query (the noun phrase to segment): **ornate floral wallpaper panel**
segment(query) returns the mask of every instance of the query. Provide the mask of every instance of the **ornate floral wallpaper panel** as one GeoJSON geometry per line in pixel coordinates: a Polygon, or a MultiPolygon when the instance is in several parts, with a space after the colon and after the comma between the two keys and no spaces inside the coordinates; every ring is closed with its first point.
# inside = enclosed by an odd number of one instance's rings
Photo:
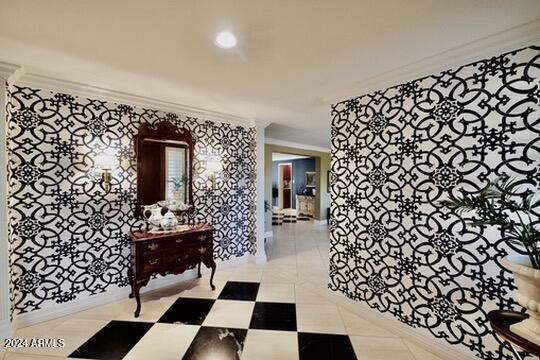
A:
{"type": "Polygon", "coordinates": [[[203,121],[189,115],[168,113],[25,87],[13,87],[8,94],[8,159],[11,272],[13,309],[15,313],[24,313],[107,291],[112,286],[128,286],[126,270],[130,260],[127,231],[142,224],[134,216],[133,211],[136,192],[136,172],[133,136],[142,122],[153,123],[166,119],[192,131],[195,140],[194,173],[194,201],[198,220],[216,224],[214,258],[226,260],[255,252],[255,129],[209,121],[203,121]],[[112,149],[121,164],[114,172],[111,192],[107,193],[100,181],[100,175],[94,167],[95,157],[106,149],[112,149]],[[205,161],[208,155],[219,156],[224,167],[216,190],[210,189],[204,175],[205,161]]]}
{"type": "Polygon", "coordinates": [[[540,47],[529,47],[338,103],[332,106],[332,194],[330,288],[352,299],[364,302],[376,310],[390,314],[400,321],[450,343],[466,347],[482,359],[513,358],[502,341],[494,337],[486,317],[490,309],[521,309],[512,299],[514,287],[511,273],[501,268],[499,262],[505,255],[519,251],[504,241],[505,234],[493,228],[478,229],[468,226],[462,217],[440,206],[439,201],[453,194],[478,192],[496,177],[505,174],[519,179],[523,185],[523,194],[540,191],[540,47]]]}

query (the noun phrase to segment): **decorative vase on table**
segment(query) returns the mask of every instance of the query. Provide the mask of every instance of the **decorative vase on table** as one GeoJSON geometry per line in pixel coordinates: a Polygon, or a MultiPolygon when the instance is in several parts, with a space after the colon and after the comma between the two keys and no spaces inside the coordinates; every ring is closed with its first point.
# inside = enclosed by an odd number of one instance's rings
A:
{"type": "Polygon", "coordinates": [[[534,269],[528,257],[524,255],[509,255],[502,260],[502,265],[513,273],[516,284],[518,289],[515,295],[516,301],[527,310],[529,318],[518,323],[510,326],[510,330],[514,333],[536,344],[540,345],[540,270],[534,269]]]}
{"type": "Polygon", "coordinates": [[[162,218],[164,217],[161,214],[161,207],[156,206],[151,209],[151,215],[148,219],[148,222],[153,226],[152,230],[159,230],[162,218]]]}
{"type": "Polygon", "coordinates": [[[168,231],[172,230],[178,225],[178,221],[175,215],[170,211],[168,211],[163,217],[160,222],[160,224],[163,229],[164,230],[168,231]]]}

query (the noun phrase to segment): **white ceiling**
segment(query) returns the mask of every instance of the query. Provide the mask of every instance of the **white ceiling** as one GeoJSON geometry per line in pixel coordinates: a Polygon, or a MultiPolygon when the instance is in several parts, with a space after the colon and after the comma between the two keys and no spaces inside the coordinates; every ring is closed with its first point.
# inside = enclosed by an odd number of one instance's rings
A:
{"type": "Polygon", "coordinates": [[[291,160],[300,159],[309,158],[309,156],[296,155],[292,154],[281,153],[273,152],[272,155],[272,161],[276,161],[291,160]]]}
{"type": "Polygon", "coordinates": [[[267,131],[268,137],[325,147],[329,146],[330,110],[327,99],[358,82],[493,34],[540,18],[540,0],[393,0],[379,1],[357,0],[313,0],[275,1],[231,0],[211,1],[189,0],[180,1],[88,0],[0,0],[0,60],[23,65],[32,72],[203,108],[272,122],[267,131]],[[238,36],[239,46],[234,50],[218,49],[213,42],[215,33],[227,28],[238,36]]]}

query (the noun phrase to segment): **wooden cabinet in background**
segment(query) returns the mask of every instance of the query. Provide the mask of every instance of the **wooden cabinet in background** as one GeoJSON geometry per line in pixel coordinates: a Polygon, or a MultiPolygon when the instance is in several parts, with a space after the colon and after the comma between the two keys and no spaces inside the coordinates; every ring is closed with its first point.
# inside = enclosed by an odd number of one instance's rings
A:
{"type": "Polygon", "coordinates": [[[315,211],[315,198],[314,196],[304,195],[297,195],[296,198],[296,202],[298,215],[306,215],[304,216],[314,217],[315,211]]]}

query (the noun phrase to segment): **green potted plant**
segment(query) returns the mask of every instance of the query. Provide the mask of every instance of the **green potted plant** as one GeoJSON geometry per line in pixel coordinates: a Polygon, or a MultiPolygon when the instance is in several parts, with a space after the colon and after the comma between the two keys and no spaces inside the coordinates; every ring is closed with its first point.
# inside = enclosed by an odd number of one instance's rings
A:
{"type": "Polygon", "coordinates": [[[175,177],[171,178],[172,187],[174,200],[180,201],[183,200],[183,192],[182,190],[187,180],[187,179],[186,175],[182,175],[181,177],[175,177]]]}
{"type": "Polygon", "coordinates": [[[513,273],[518,290],[515,296],[516,301],[528,311],[529,318],[510,327],[511,331],[535,343],[540,345],[540,242],[539,217],[533,212],[534,207],[540,205],[540,201],[535,200],[535,194],[531,192],[523,192],[520,188],[520,182],[508,177],[499,177],[493,181],[483,190],[477,194],[456,196],[441,202],[441,204],[453,210],[458,214],[476,213],[478,219],[469,222],[471,226],[477,227],[490,226],[499,226],[508,236],[508,241],[523,248],[525,255],[509,255],[502,259],[501,264],[513,273]]]}

